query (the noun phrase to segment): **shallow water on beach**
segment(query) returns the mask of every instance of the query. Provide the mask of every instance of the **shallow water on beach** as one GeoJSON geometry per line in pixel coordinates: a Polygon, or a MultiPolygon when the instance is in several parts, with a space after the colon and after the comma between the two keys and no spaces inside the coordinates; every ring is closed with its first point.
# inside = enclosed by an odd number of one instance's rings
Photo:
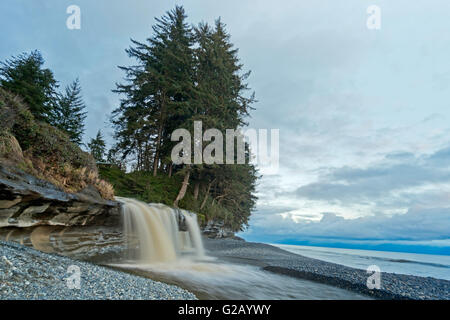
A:
{"type": "Polygon", "coordinates": [[[337,299],[368,299],[367,297],[342,289],[314,282],[271,273],[254,266],[223,263],[212,261],[185,261],[181,260],[172,264],[163,264],[141,265],[123,263],[112,266],[159,281],[177,285],[194,293],[199,299],[252,300],[258,299],[267,300],[279,300],[283,299],[304,300],[309,299],[313,300],[320,299],[332,300],[337,299]]]}
{"type": "Polygon", "coordinates": [[[382,251],[333,248],[292,245],[287,245],[271,244],[290,252],[308,257],[339,264],[355,268],[366,270],[368,266],[373,265],[379,266],[382,272],[404,274],[450,280],[450,256],[423,254],[382,251]]]}

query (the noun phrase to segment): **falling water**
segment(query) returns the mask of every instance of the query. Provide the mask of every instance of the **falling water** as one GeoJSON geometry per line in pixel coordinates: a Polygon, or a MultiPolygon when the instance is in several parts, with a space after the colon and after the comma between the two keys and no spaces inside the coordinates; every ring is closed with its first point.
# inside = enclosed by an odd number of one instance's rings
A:
{"type": "Polygon", "coordinates": [[[125,198],[116,198],[123,203],[124,229],[128,241],[130,257],[125,261],[108,265],[156,280],[180,286],[196,294],[198,298],[209,299],[313,299],[347,298],[360,299],[358,295],[349,293],[344,290],[299,279],[273,274],[253,266],[225,263],[212,258],[205,257],[203,244],[196,215],[184,210],[176,209],[160,204],[147,204],[136,200],[125,198]]]}
{"type": "Polygon", "coordinates": [[[145,264],[160,262],[174,262],[182,255],[189,253],[194,253],[196,257],[204,257],[204,251],[201,237],[196,215],[187,211],[181,210],[176,210],[161,204],[147,204],[137,200],[125,198],[116,198],[123,203],[124,229],[130,247],[130,251],[133,256],[129,257],[145,264]],[[179,223],[180,220],[185,222],[188,231],[180,230],[179,223]]]}
{"type": "Polygon", "coordinates": [[[200,230],[198,224],[196,215],[190,212],[183,210],[181,210],[181,212],[184,216],[190,237],[192,243],[192,247],[195,248],[195,252],[197,256],[202,257],[204,256],[204,249],[203,244],[199,230],[200,230]]]}

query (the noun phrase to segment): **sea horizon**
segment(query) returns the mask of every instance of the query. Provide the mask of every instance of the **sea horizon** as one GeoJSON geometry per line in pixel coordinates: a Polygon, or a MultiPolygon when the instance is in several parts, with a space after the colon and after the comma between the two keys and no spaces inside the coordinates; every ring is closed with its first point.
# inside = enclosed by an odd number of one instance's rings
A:
{"type": "Polygon", "coordinates": [[[300,245],[272,243],[266,243],[280,248],[293,253],[320,260],[339,264],[359,269],[367,270],[368,267],[374,265],[378,266],[382,272],[396,273],[441,279],[450,280],[450,256],[446,255],[406,252],[366,249],[360,249],[342,248],[313,245],[300,245]]]}
{"type": "Polygon", "coordinates": [[[409,240],[371,239],[345,239],[321,238],[311,238],[299,239],[281,238],[275,235],[266,235],[262,237],[259,235],[252,235],[251,232],[241,232],[236,234],[238,237],[242,238],[246,241],[253,242],[257,242],[269,244],[291,245],[347,249],[377,251],[389,252],[408,253],[435,255],[450,256],[450,238],[444,239],[423,240],[419,241],[409,240]]]}

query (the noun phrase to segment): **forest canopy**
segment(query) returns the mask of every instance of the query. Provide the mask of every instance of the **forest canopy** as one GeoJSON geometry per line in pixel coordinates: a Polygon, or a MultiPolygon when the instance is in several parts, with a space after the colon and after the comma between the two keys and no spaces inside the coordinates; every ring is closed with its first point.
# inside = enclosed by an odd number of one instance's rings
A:
{"type": "MultiPolygon", "coordinates": [[[[155,21],[153,32],[145,42],[131,40],[131,46],[125,51],[132,60],[129,66],[118,67],[125,73],[124,80],[112,90],[120,96],[120,103],[110,116],[114,131],[114,144],[107,150],[107,140],[101,131],[87,143],[83,143],[87,110],[82,95],[81,81],[77,78],[61,91],[52,70],[44,67],[44,58],[38,50],[12,57],[0,63],[0,119],[2,123],[1,137],[5,147],[19,145],[25,156],[20,166],[30,173],[38,174],[69,192],[76,192],[90,183],[94,184],[104,196],[111,199],[114,195],[136,198],[149,202],[159,202],[197,212],[202,222],[219,221],[235,231],[243,230],[247,225],[256,201],[255,190],[258,174],[256,169],[249,161],[251,157],[248,145],[244,145],[244,164],[199,163],[174,163],[171,154],[177,142],[171,134],[177,129],[184,129],[195,137],[195,123],[201,122],[203,130],[216,129],[225,136],[227,130],[238,130],[244,127],[256,100],[247,83],[250,72],[245,72],[223,22],[218,18],[212,26],[203,22],[195,26],[189,24],[183,7],[177,6],[155,21]],[[97,177],[97,164],[100,168],[99,175],[113,185],[115,190],[97,177]]],[[[203,133],[199,141],[202,151],[213,139],[203,139],[203,133]]],[[[219,150],[227,146],[219,144],[219,150]]]]}
{"type": "Polygon", "coordinates": [[[254,166],[249,164],[250,154],[247,146],[246,163],[233,165],[213,164],[177,165],[172,162],[171,152],[176,143],[172,141],[171,134],[177,129],[182,128],[188,130],[193,136],[194,122],[201,121],[204,130],[215,128],[225,134],[226,129],[239,129],[245,125],[255,99],[246,82],[251,72],[244,72],[238,57],[238,51],[230,41],[230,37],[223,22],[218,18],[213,26],[203,23],[193,27],[187,22],[187,16],[183,7],[177,6],[162,17],[156,19],[152,34],[144,43],[133,40],[126,52],[136,62],[129,66],[119,67],[125,72],[125,82],[117,84],[115,92],[121,95],[121,105],[113,112],[112,120],[115,130],[116,143],[111,153],[122,161],[132,161],[132,171],[150,173],[154,177],[163,175],[170,179],[174,176],[180,183],[176,196],[169,204],[176,206],[182,205],[187,208],[202,213],[207,219],[220,219],[237,231],[248,224],[248,220],[256,200],[254,193],[257,179],[257,172],[254,166]],[[190,199],[186,201],[186,193],[190,199]]]}

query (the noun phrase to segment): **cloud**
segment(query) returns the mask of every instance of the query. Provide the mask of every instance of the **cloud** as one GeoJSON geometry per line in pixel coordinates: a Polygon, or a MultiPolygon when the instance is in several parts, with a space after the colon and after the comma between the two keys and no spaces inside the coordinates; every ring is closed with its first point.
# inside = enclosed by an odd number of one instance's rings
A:
{"type": "Polygon", "coordinates": [[[292,193],[297,197],[324,201],[361,203],[374,202],[386,203],[392,200],[399,205],[414,205],[414,199],[419,199],[422,194],[430,194],[430,188],[439,193],[449,189],[450,179],[450,148],[444,148],[430,155],[416,157],[410,153],[401,153],[389,154],[380,163],[364,168],[358,168],[346,166],[341,168],[330,168],[327,173],[322,175],[317,182],[311,183],[298,188],[292,193]],[[426,186],[421,193],[420,187],[426,186]]]}
{"type": "MultiPolygon", "coordinates": [[[[252,128],[280,129],[280,175],[263,177],[258,186],[259,199],[257,209],[250,222],[261,234],[289,232],[301,236],[300,230],[318,236],[346,230],[344,236],[359,235],[362,227],[373,224],[383,229],[381,221],[392,223],[409,223],[414,216],[419,229],[420,211],[438,225],[447,225],[448,217],[443,213],[450,202],[449,99],[450,68],[448,63],[449,21],[445,10],[424,0],[416,6],[407,1],[383,1],[383,29],[375,32],[366,29],[367,5],[358,0],[340,2],[329,0],[314,4],[304,1],[289,0],[280,5],[272,1],[258,1],[258,6],[236,0],[215,3],[195,0],[188,0],[184,3],[191,22],[212,21],[220,15],[227,25],[245,69],[254,71],[248,81],[259,101],[249,121],[252,128]],[[361,220],[343,219],[358,216],[361,220]],[[414,34],[414,41],[405,35],[414,34]],[[395,219],[390,216],[403,213],[395,219]]],[[[133,64],[124,51],[130,44],[129,37],[142,41],[150,35],[154,17],[174,7],[175,1],[155,3],[138,0],[122,2],[78,0],[83,15],[82,30],[70,33],[65,26],[65,1],[45,0],[38,2],[0,1],[0,30],[15,25],[2,40],[0,60],[21,52],[37,48],[42,50],[49,66],[64,86],[79,75],[88,112],[85,141],[102,127],[111,145],[110,129],[106,123],[111,110],[118,106],[120,97],[111,92],[115,82],[120,82],[124,75],[116,66],[133,64]]],[[[422,238],[418,229],[409,232],[422,238]]],[[[381,230],[380,235],[393,236],[381,230]]],[[[407,235],[407,228],[398,233],[407,235]]]]}
{"type": "Polygon", "coordinates": [[[272,235],[277,239],[339,239],[343,241],[360,240],[392,240],[425,241],[450,238],[450,147],[445,147],[427,155],[416,155],[410,152],[395,152],[385,155],[382,160],[366,167],[347,166],[336,168],[324,168],[315,182],[307,183],[291,192],[276,192],[272,201],[265,201],[251,221],[250,236],[259,235],[272,235]],[[356,219],[348,219],[349,213],[355,213],[358,209],[362,210],[356,219]],[[297,201],[287,201],[293,198],[297,201]],[[332,211],[323,211],[327,208],[332,211]]]}
{"type": "Polygon", "coordinates": [[[306,239],[310,238],[376,240],[412,240],[416,241],[446,239],[450,239],[450,207],[445,208],[419,209],[411,209],[407,213],[390,216],[382,214],[354,219],[347,219],[340,217],[333,213],[324,213],[322,219],[317,222],[313,222],[302,220],[298,222],[294,222],[291,217],[273,216],[267,219],[262,219],[255,222],[254,227],[257,231],[276,235],[280,235],[286,238],[306,239]]]}

